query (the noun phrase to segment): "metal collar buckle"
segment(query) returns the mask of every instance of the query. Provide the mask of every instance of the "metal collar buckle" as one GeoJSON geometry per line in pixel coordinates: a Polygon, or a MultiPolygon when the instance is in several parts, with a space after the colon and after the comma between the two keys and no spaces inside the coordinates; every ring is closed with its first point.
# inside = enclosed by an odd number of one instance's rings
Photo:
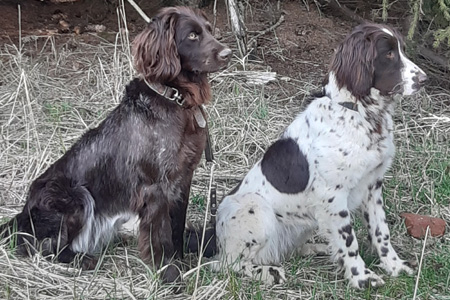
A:
{"type": "Polygon", "coordinates": [[[174,101],[180,106],[183,106],[185,101],[182,96],[177,89],[173,87],[165,86],[165,92],[161,95],[165,97],[169,100],[174,101]],[[170,88],[172,91],[172,96],[168,96],[167,93],[167,92],[170,88]]]}
{"type": "Polygon", "coordinates": [[[184,106],[185,102],[185,100],[183,97],[176,88],[154,83],[149,83],[145,78],[144,80],[145,82],[149,88],[161,96],[162,96],[168,100],[173,101],[180,106],[184,106]],[[162,92],[159,91],[158,86],[161,87],[159,88],[164,87],[164,91],[162,92]]]}

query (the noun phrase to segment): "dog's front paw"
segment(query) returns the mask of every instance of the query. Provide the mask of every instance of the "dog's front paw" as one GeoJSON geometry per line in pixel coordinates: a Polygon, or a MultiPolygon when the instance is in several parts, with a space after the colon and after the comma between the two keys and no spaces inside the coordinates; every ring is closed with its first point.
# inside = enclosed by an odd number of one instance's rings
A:
{"type": "Polygon", "coordinates": [[[94,270],[96,267],[98,263],[98,258],[85,255],[81,260],[80,266],[82,270],[86,271],[87,270],[94,270]]]}
{"type": "Polygon", "coordinates": [[[379,276],[370,270],[366,268],[362,274],[353,275],[350,279],[350,285],[358,289],[364,289],[369,287],[376,288],[384,285],[385,283],[383,279],[379,276]]]}
{"type": "Polygon", "coordinates": [[[383,261],[380,265],[380,267],[384,269],[389,276],[395,277],[399,276],[402,273],[406,273],[411,276],[414,272],[414,268],[418,265],[415,261],[405,261],[398,258],[394,259],[396,260],[392,259],[387,261],[383,261]]]}
{"type": "Polygon", "coordinates": [[[182,281],[181,271],[177,264],[171,264],[161,270],[161,278],[164,284],[165,283],[178,283],[182,281]]]}

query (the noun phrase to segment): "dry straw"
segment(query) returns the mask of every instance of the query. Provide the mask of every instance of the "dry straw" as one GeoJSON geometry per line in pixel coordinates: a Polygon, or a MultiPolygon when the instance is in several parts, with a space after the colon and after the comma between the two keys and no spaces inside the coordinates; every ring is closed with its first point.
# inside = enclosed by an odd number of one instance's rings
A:
{"type": "MultiPolygon", "coordinates": [[[[23,36],[18,46],[8,42],[0,47],[0,167],[0,217],[9,218],[22,209],[30,183],[69,148],[87,129],[95,127],[119,102],[125,85],[134,74],[131,65],[128,30],[122,26],[112,43],[92,35],[89,44],[68,36],[23,36]]],[[[187,256],[186,263],[194,269],[185,273],[185,293],[173,294],[171,288],[160,284],[154,272],[139,259],[135,245],[112,245],[101,254],[102,264],[94,271],[82,272],[67,265],[50,262],[38,255],[32,258],[15,257],[8,240],[2,240],[0,244],[0,299],[85,299],[186,299],[195,294],[196,299],[252,299],[257,291],[270,298],[301,299],[348,296],[347,286],[327,258],[292,259],[287,262],[288,281],[284,286],[265,287],[227,272],[213,274],[208,271],[206,259],[199,265],[196,257],[187,256]]],[[[269,71],[263,63],[233,60],[228,70],[211,76],[214,95],[213,104],[207,107],[215,157],[214,178],[217,185],[218,199],[233,188],[283,130],[303,108],[309,93],[321,79],[315,74],[303,81],[277,76],[275,81],[264,85],[250,85],[236,70],[269,71]]],[[[449,156],[448,141],[450,137],[449,107],[450,97],[447,91],[430,90],[410,99],[399,99],[395,120],[395,133],[397,140],[397,156],[394,166],[386,177],[388,218],[396,225],[391,227],[394,245],[403,257],[410,257],[421,246],[406,235],[397,214],[405,210],[429,213],[450,219],[450,207],[439,204],[449,200],[436,191],[445,173],[436,162],[444,164],[449,156]],[[421,183],[416,196],[412,192],[417,182],[421,183]],[[417,200],[423,194],[424,201],[417,200]]],[[[194,175],[191,198],[207,197],[211,171],[203,159],[194,175]]],[[[190,204],[188,219],[197,224],[205,223],[205,210],[199,205],[190,204]]],[[[261,51],[290,60],[277,45],[261,51]]],[[[233,45],[234,38],[228,33],[224,33],[224,42],[233,45]]],[[[119,11],[119,24],[125,24],[125,11],[119,11]]],[[[368,248],[362,233],[359,237],[363,250],[368,248]]],[[[431,242],[424,248],[423,257],[430,253],[431,242]]],[[[365,294],[354,294],[353,299],[363,299],[365,294]]]]}

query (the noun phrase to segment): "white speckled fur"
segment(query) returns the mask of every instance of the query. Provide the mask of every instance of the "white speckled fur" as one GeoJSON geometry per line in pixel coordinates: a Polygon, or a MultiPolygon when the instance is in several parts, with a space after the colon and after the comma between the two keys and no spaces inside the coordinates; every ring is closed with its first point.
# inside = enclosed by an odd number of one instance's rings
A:
{"type": "MultiPolygon", "coordinates": [[[[329,241],[329,252],[344,271],[344,275],[354,287],[378,286],[384,283],[381,278],[366,267],[358,252],[358,243],[351,225],[350,213],[361,212],[368,228],[373,245],[381,259],[381,265],[389,274],[396,276],[402,271],[413,272],[397,255],[391,244],[383,206],[381,182],[394,157],[393,128],[392,115],[394,111],[392,98],[381,96],[379,91],[372,87],[369,95],[374,104],[367,106],[357,101],[345,87],[339,89],[334,74],[330,72],[328,83],[324,88],[326,96],[314,99],[302,113],[298,115],[282,135],[281,139],[290,138],[296,141],[301,152],[305,155],[309,165],[309,181],[304,191],[296,194],[281,193],[268,181],[261,168],[261,160],[250,170],[235,193],[224,198],[218,209],[216,232],[219,251],[219,262],[212,268],[219,269],[225,265],[232,266],[234,270],[250,276],[259,276],[269,284],[285,280],[284,270],[279,265],[291,254],[300,250],[316,230],[329,241]],[[357,103],[356,111],[342,106],[340,102],[357,103]],[[380,126],[379,132],[374,133],[373,115],[380,126]]],[[[413,72],[423,72],[402,54],[402,94],[409,95],[417,91],[414,87],[413,72]]]]}

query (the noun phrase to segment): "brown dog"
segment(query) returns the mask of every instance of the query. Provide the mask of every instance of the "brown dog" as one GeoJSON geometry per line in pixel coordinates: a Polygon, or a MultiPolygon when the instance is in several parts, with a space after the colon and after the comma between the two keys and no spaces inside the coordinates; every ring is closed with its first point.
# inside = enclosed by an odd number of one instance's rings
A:
{"type": "MultiPolygon", "coordinates": [[[[44,255],[55,254],[60,262],[72,262],[78,253],[86,254],[82,261],[82,268],[92,268],[95,261],[91,257],[110,241],[121,224],[136,214],[140,218],[138,246],[142,258],[156,268],[170,263],[173,258],[181,258],[183,250],[183,236],[191,181],[194,170],[200,159],[206,143],[205,117],[201,105],[208,102],[212,96],[206,74],[226,67],[231,55],[231,50],[217,41],[211,34],[211,27],[203,13],[184,7],[172,7],[161,10],[142,33],[137,36],[133,44],[133,53],[137,70],[141,76],[130,82],[126,88],[122,101],[99,126],[86,132],[67,153],[52,165],[32,183],[23,211],[0,228],[4,236],[15,227],[18,232],[18,250],[32,254],[39,250],[44,255]]],[[[173,282],[180,274],[176,266],[169,266],[163,276],[164,281],[173,282]]]]}

